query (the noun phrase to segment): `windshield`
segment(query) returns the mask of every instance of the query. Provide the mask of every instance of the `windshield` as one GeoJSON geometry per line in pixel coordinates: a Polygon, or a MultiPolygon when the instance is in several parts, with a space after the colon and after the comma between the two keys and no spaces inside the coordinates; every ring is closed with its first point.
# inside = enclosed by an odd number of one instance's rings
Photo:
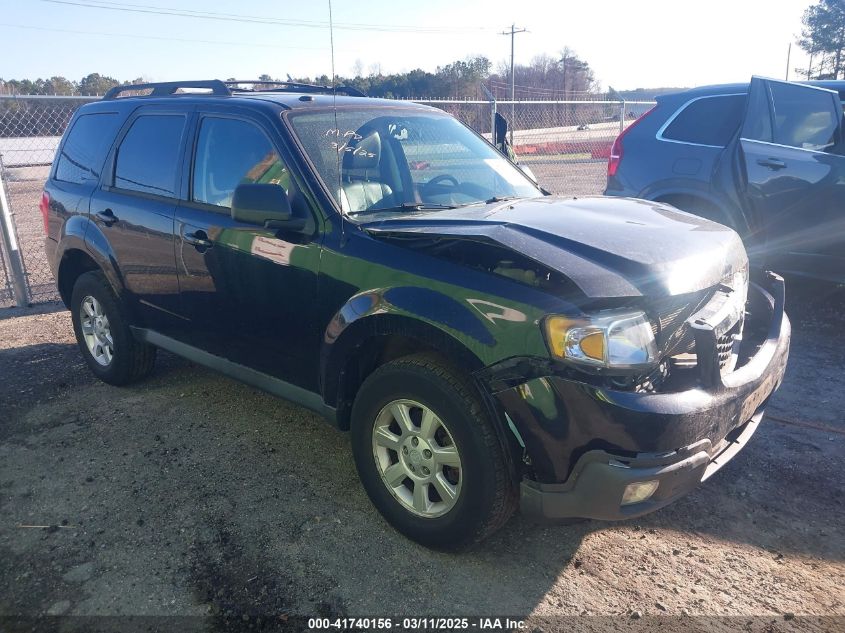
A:
{"type": "Polygon", "coordinates": [[[502,199],[538,197],[542,195],[534,183],[495,149],[451,116],[424,110],[375,107],[369,108],[310,110],[292,113],[289,117],[290,124],[323,181],[344,213],[351,218],[378,213],[447,209],[502,199]]]}

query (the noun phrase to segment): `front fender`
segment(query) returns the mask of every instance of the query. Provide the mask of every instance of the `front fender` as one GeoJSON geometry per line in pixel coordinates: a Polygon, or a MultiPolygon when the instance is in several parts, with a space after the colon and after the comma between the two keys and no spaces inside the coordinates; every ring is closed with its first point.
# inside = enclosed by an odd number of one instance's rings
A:
{"type": "Polygon", "coordinates": [[[428,347],[437,349],[473,371],[482,367],[496,345],[497,341],[481,313],[451,297],[429,288],[413,287],[393,287],[367,290],[353,295],[336,313],[325,330],[321,346],[320,363],[321,384],[324,398],[327,403],[336,402],[341,371],[350,357],[370,338],[395,334],[418,340],[428,347]]]}

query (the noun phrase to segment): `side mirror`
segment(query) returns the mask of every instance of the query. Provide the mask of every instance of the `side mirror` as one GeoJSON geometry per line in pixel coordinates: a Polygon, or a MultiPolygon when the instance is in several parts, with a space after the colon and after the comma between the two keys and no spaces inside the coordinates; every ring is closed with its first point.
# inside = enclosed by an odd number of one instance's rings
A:
{"type": "Polygon", "coordinates": [[[239,184],[234,191],[231,207],[231,218],[237,221],[262,226],[271,229],[301,230],[305,225],[305,220],[293,216],[290,202],[284,189],[280,185],[263,183],[239,184]]]}

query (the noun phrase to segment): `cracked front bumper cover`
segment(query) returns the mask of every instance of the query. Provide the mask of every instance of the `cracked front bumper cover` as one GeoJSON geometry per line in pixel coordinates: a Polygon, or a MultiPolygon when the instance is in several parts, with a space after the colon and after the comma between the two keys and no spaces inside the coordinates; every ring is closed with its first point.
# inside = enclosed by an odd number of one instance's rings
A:
{"type": "MultiPolygon", "coordinates": [[[[752,286],[751,300],[757,324],[767,318],[766,334],[752,357],[731,373],[722,376],[713,371],[713,364],[703,363],[705,373],[697,387],[674,393],[643,393],[609,390],[555,375],[539,377],[496,393],[497,399],[519,433],[533,467],[533,477],[521,483],[522,510],[527,514],[548,518],[579,517],[601,519],[623,519],[644,514],[664,506],[704,481],[742,448],[761,422],[766,401],[781,383],[786,366],[791,330],[789,321],[783,311],[783,280],[770,274],[766,287],[752,286]],[[656,492],[646,501],[622,507],[622,496],[628,483],[660,481],[656,492]]],[[[703,332],[700,345],[712,345],[716,338],[703,332]]]]}

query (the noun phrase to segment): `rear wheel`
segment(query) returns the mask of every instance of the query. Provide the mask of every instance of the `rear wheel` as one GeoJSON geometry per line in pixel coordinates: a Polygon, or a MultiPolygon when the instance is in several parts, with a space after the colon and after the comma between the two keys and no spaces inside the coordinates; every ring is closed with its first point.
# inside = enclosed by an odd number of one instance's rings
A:
{"type": "Polygon", "coordinates": [[[156,351],[154,347],[139,342],[133,337],[125,315],[103,273],[98,270],[82,274],[74,284],[70,305],[74,330],[79,347],[86,362],[95,375],[105,382],[116,385],[128,384],[150,373],[154,365],[156,351]]]}
{"type": "Polygon", "coordinates": [[[354,457],[363,485],[377,509],[401,533],[427,546],[450,550],[463,549],[479,541],[503,525],[515,510],[517,498],[515,481],[503,446],[475,388],[454,369],[431,355],[416,355],[398,359],[384,365],[367,378],[358,393],[352,410],[352,441],[354,457]]]}

